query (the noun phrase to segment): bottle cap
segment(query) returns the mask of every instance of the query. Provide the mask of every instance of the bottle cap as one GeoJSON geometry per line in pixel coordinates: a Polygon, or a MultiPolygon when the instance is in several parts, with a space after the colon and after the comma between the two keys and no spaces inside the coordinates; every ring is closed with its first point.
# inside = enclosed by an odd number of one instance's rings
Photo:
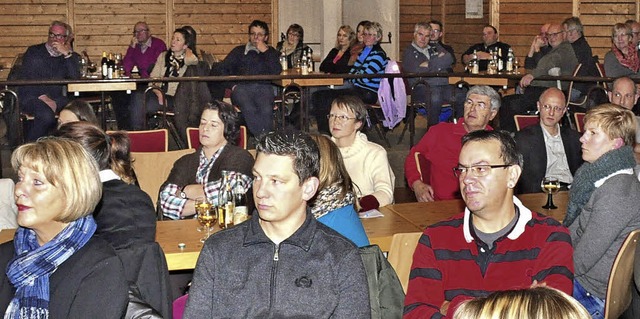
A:
{"type": "Polygon", "coordinates": [[[178,246],[179,249],[184,249],[186,246],[186,244],[184,243],[179,243],[178,246]]]}

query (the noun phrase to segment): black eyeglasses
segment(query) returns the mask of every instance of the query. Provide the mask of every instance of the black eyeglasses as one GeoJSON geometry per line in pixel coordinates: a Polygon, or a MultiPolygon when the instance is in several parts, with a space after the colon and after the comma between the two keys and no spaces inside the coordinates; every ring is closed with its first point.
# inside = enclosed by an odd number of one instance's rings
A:
{"type": "Polygon", "coordinates": [[[460,165],[453,168],[454,175],[458,178],[462,178],[462,177],[466,176],[467,172],[471,172],[472,176],[477,177],[484,177],[490,174],[491,170],[495,168],[506,168],[511,166],[514,164],[503,164],[501,165],[475,165],[468,167],[460,165]]]}
{"type": "Polygon", "coordinates": [[[148,32],[150,30],[146,29],[141,29],[143,30],[134,30],[133,33],[134,35],[140,33],[148,32]]]}
{"type": "Polygon", "coordinates": [[[53,38],[61,40],[62,39],[66,39],[68,36],[64,34],[60,34],[50,33],[48,34],[49,38],[53,38]]]}

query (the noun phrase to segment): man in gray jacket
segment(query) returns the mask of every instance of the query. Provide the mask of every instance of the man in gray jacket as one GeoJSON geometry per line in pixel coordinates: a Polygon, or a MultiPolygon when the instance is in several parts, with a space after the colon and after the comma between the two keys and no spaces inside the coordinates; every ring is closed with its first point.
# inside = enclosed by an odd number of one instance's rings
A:
{"type": "Polygon", "coordinates": [[[194,275],[184,318],[370,318],[368,285],[363,265],[357,249],[354,244],[331,229],[316,221],[307,208],[307,203],[315,194],[319,184],[319,152],[317,146],[308,134],[297,132],[270,132],[258,140],[256,161],[253,168],[253,193],[257,211],[250,220],[213,235],[206,242],[200,254],[194,275]]]}

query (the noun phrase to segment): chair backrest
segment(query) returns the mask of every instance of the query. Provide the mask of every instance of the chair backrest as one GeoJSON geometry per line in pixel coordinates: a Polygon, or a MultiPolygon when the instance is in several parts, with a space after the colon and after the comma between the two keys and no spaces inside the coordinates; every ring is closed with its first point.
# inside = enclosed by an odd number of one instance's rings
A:
{"type": "MultiPolygon", "coordinates": [[[[606,77],[606,74],[604,69],[604,65],[596,61],[596,64],[595,62],[596,68],[600,77],[606,77]]],[[[599,85],[601,83],[605,90],[608,90],[608,86],[607,82],[598,82],[599,85]]]]}
{"type": "MultiPolygon", "coordinates": [[[[569,107],[571,100],[571,94],[573,89],[574,83],[574,81],[570,81],[570,82],[566,99],[566,106],[569,107]]],[[[581,68],[582,64],[580,62],[575,68],[572,74],[574,77],[578,74],[581,68]]],[[[558,88],[562,90],[559,79],[558,82],[558,88]]]]}
{"type": "Polygon", "coordinates": [[[156,130],[136,131],[128,131],[128,135],[131,143],[130,146],[130,152],[168,152],[168,129],[156,129],[156,130]]]}
{"type": "Polygon", "coordinates": [[[622,313],[627,309],[631,302],[632,292],[634,261],[636,251],[640,237],[640,230],[633,230],[626,238],[617,254],[613,264],[609,278],[605,303],[604,318],[609,319],[619,318],[622,313]]]}
{"type": "Polygon", "coordinates": [[[165,182],[176,160],[183,156],[194,152],[193,149],[164,152],[132,152],[131,154],[133,161],[133,168],[140,188],[149,195],[155,206],[158,199],[158,196],[161,185],[165,182]]]}
{"type": "MultiPolygon", "coordinates": [[[[187,140],[189,149],[197,149],[200,145],[198,128],[189,127],[185,130],[187,130],[187,140]]],[[[239,129],[239,133],[236,145],[244,149],[247,149],[247,126],[241,125],[239,129]]]]}
{"type": "Polygon", "coordinates": [[[184,311],[185,310],[189,295],[185,294],[185,295],[181,296],[174,300],[173,305],[173,319],[182,319],[184,311]]]}
{"type": "Polygon", "coordinates": [[[389,262],[395,270],[398,277],[402,285],[404,293],[406,294],[413,257],[414,252],[418,243],[419,239],[422,234],[421,232],[415,232],[413,233],[397,233],[393,235],[388,255],[388,260],[389,262]]]}
{"type": "Polygon", "coordinates": [[[576,130],[581,133],[584,131],[584,118],[586,114],[587,113],[581,112],[575,112],[574,115],[576,130]]]}
{"type": "Polygon", "coordinates": [[[514,120],[516,127],[517,131],[519,131],[529,126],[534,125],[539,123],[539,116],[537,115],[514,115],[514,120]]]}
{"type": "Polygon", "coordinates": [[[425,183],[430,183],[429,179],[430,173],[430,168],[429,161],[419,152],[415,152],[414,155],[416,166],[417,171],[419,172],[421,181],[425,183]]]}

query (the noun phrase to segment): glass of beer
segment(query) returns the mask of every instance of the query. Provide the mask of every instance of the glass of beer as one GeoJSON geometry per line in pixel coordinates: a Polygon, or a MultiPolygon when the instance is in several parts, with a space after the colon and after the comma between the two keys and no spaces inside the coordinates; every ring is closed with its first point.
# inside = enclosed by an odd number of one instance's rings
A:
{"type": "Polygon", "coordinates": [[[557,209],[553,202],[552,196],[559,191],[561,186],[558,178],[552,177],[545,177],[541,183],[541,187],[542,191],[548,194],[547,203],[541,208],[548,209],[557,209]]]}
{"type": "Polygon", "coordinates": [[[198,221],[204,228],[206,232],[204,237],[199,240],[204,243],[209,236],[216,219],[215,207],[204,198],[196,198],[195,201],[195,207],[198,221]]]}

